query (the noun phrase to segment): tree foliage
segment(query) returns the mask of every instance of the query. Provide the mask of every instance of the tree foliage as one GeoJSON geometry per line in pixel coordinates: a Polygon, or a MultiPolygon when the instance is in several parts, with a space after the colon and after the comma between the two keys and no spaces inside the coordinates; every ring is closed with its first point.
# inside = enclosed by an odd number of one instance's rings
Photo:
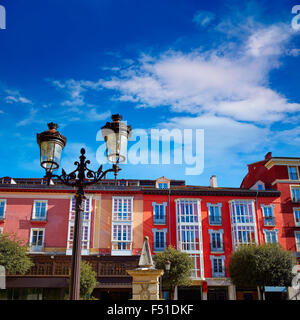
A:
{"type": "Polygon", "coordinates": [[[85,261],[81,261],[80,276],[80,296],[84,298],[90,296],[97,284],[97,275],[95,271],[94,271],[89,263],[85,261]]]}
{"type": "Polygon", "coordinates": [[[247,245],[241,246],[231,255],[228,270],[233,284],[240,286],[256,286],[260,287],[269,286],[290,286],[293,277],[292,273],[292,269],[296,262],[295,258],[290,251],[286,251],[276,244],[264,244],[262,245],[247,245]]]}
{"type": "Polygon", "coordinates": [[[170,247],[163,252],[158,254],[154,255],[154,260],[156,269],[162,269],[166,272],[163,280],[166,286],[174,287],[177,286],[189,286],[192,284],[191,277],[191,272],[194,267],[193,261],[191,257],[186,253],[179,251],[174,248],[170,246],[170,247]],[[171,263],[170,271],[167,274],[165,268],[165,263],[168,259],[171,263]]]}
{"type": "Polygon", "coordinates": [[[30,258],[27,254],[27,246],[24,245],[24,242],[16,238],[15,234],[2,234],[0,237],[0,265],[4,266],[8,274],[25,274],[33,264],[30,258]]]}

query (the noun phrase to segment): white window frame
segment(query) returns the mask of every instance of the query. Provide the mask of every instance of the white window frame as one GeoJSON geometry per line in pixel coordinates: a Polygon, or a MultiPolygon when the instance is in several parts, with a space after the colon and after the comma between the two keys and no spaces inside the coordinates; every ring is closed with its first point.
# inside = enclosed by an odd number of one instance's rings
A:
{"type": "Polygon", "coordinates": [[[34,200],[33,207],[32,216],[32,220],[45,221],[47,218],[48,202],[48,200],[34,200]],[[36,204],[39,203],[45,204],[45,217],[37,217],[36,214],[36,204]]]}
{"type": "Polygon", "coordinates": [[[294,207],[293,210],[294,216],[295,226],[300,227],[300,211],[300,207],[294,207]],[[296,215],[296,211],[299,212],[299,215],[298,220],[297,222],[296,215]]]}
{"type": "Polygon", "coordinates": [[[294,234],[295,234],[295,238],[296,248],[297,252],[300,252],[300,231],[295,231],[294,234]],[[299,242],[297,242],[297,235],[299,235],[299,242]]]}
{"type": "MultiPolygon", "coordinates": [[[[278,244],[278,230],[276,229],[263,229],[264,236],[265,242],[266,243],[274,243],[278,244]],[[276,242],[267,241],[267,234],[270,233],[275,233],[276,242]]],[[[270,237],[270,241],[271,239],[273,237],[270,237]]]]}
{"type": "MultiPolygon", "coordinates": [[[[86,210],[87,206],[87,202],[84,203],[84,209],[82,223],[82,236],[83,238],[84,233],[84,229],[87,228],[88,232],[88,238],[89,239],[85,240],[82,238],[82,244],[81,255],[89,255],[90,243],[90,235],[91,231],[90,229],[91,223],[92,201],[92,197],[90,196],[86,196],[86,201],[88,201],[88,206],[89,210],[88,211],[86,210]],[[87,220],[85,213],[89,214],[88,215],[88,219],[87,220]]],[[[72,196],[70,199],[69,220],[68,228],[67,245],[66,255],[72,255],[73,242],[75,222],[75,205],[73,211],[73,202],[76,196],[72,196]],[[71,237],[71,230],[73,227],[73,237],[71,237]]]]}
{"type": "Polygon", "coordinates": [[[162,229],[158,229],[154,228],[152,229],[153,235],[153,251],[156,252],[161,252],[165,251],[166,247],[166,236],[167,230],[166,228],[162,229]],[[156,244],[156,234],[158,233],[162,233],[163,235],[163,246],[158,248],[155,244],[156,244]]]}
{"type": "Polygon", "coordinates": [[[299,167],[297,166],[288,166],[288,170],[289,180],[295,181],[299,180],[299,167]],[[297,179],[291,179],[290,168],[296,168],[296,171],[297,179]]]}
{"type": "Polygon", "coordinates": [[[0,202],[3,203],[4,203],[3,216],[0,216],[0,220],[4,220],[5,218],[6,210],[7,200],[5,199],[0,199],[0,202]]]}
{"type": "MultiPolygon", "coordinates": [[[[193,257],[194,261],[195,268],[192,272],[192,277],[198,279],[204,279],[204,272],[203,249],[202,229],[201,216],[201,199],[189,198],[185,198],[181,199],[175,199],[176,205],[176,220],[177,242],[177,249],[184,252],[188,253],[189,255],[193,257]],[[198,238],[199,244],[194,240],[194,246],[191,242],[191,250],[185,249],[187,248],[182,241],[183,237],[183,230],[185,227],[198,228],[198,238]],[[186,221],[181,220],[182,215],[178,208],[182,209],[180,205],[182,201],[184,204],[189,203],[197,206],[197,221],[189,221],[192,219],[183,219],[186,221]],[[198,260],[200,265],[199,269],[197,268],[198,260]]],[[[184,208],[184,216],[193,217],[196,215],[190,213],[190,209],[184,208]]]]}
{"type": "Polygon", "coordinates": [[[291,199],[293,203],[300,203],[300,185],[290,185],[290,189],[291,199]],[[299,190],[299,199],[295,200],[293,197],[293,189],[295,189],[299,190]]]}
{"type": "Polygon", "coordinates": [[[116,255],[125,256],[132,255],[133,233],[133,207],[134,203],[133,201],[134,197],[130,197],[114,196],[112,199],[112,215],[111,238],[111,255],[116,255]],[[114,238],[114,227],[121,226],[122,233],[123,235],[123,228],[130,226],[130,240],[129,238],[129,234],[126,236],[127,240],[119,240],[114,238]],[[122,210],[121,215],[121,220],[116,214],[118,210],[115,205],[119,206],[119,201],[121,201],[122,210]],[[123,211],[124,209],[125,199],[127,203],[127,219],[123,219],[125,215],[124,215],[123,211]],[[130,216],[130,220],[128,217],[128,212],[129,214],[128,207],[128,201],[130,201],[130,209],[131,207],[130,216]],[[124,242],[126,248],[114,248],[117,247],[124,242]]]}
{"type": "Polygon", "coordinates": [[[256,220],[256,212],[255,207],[254,200],[246,199],[235,199],[229,201],[230,213],[231,219],[232,237],[232,241],[234,250],[241,244],[249,244],[253,243],[250,239],[250,241],[244,241],[240,242],[239,239],[239,232],[241,232],[244,236],[244,232],[247,236],[248,233],[253,231],[250,229],[253,229],[254,235],[254,241],[257,245],[258,243],[257,227],[256,220]],[[253,222],[245,222],[237,221],[236,208],[236,204],[242,204],[247,204],[247,208],[250,204],[251,205],[252,211],[252,216],[253,222]]]}
{"type": "Polygon", "coordinates": [[[264,226],[275,226],[276,221],[275,220],[275,206],[274,204],[268,205],[266,205],[262,204],[261,207],[263,215],[264,222],[264,226]],[[267,216],[265,210],[266,209],[271,209],[272,214],[271,216],[267,216]],[[274,222],[275,223],[266,223],[266,220],[271,217],[274,222]]]}
{"type": "Polygon", "coordinates": [[[153,210],[153,224],[156,225],[165,225],[166,223],[166,212],[167,202],[160,203],[152,202],[153,210]],[[161,219],[156,219],[156,206],[159,206],[163,211],[163,218],[161,219]]]}
{"type": "Polygon", "coordinates": [[[218,256],[214,255],[211,255],[210,257],[211,263],[212,277],[215,278],[224,278],[226,277],[225,264],[225,255],[218,256]],[[216,259],[220,259],[222,262],[222,272],[219,272],[215,273],[214,270],[214,262],[216,259]]]}
{"type": "Polygon", "coordinates": [[[42,252],[43,248],[44,248],[45,232],[45,228],[31,228],[30,233],[30,240],[29,244],[30,248],[30,252],[38,252],[36,253],[42,252]],[[33,245],[32,243],[33,233],[34,231],[38,231],[38,232],[42,231],[43,232],[42,245],[38,246],[39,245],[33,245]]]}
{"type": "Polygon", "coordinates": [[[3,227],[0,227],[0,237],[3,233],[3,227]]]}
{"type": "Polygon", "coordinates": [[[215,225],[217,226],[222,225],[222,203],[213,204],[211,203],[207,203],[208,213],[209,225],[215,225]],[[219,211],[220,223],[216,222],[216,223],[211,222],[211,213],[210,208],[218,208],[219,211]]]}
{"type": "Polygon", "coordinates": [[[210,248],[211,252],[224,252],[224,243],[223,239],[224,229],[215,230],[211,229],[208,230],[210,237],[210,248]],[[213,248],[213,234],[218,234],[220,237],[220,243],[221,247],[219,248],[213,248]]]}
{"type": "MultiPolygon", "coordinates": [[[[111,238],[112,246],[111,255],[125,256],[130,255],[132,254],[133,230],[132,224],[128,223],[118,223],[120,222],[112,224],[112,229],[111,238]],[[121,240],[114,237],[114,228],[118,228],[119,226],[121,229],[121,237],[123,237],[124,233],[124,228],[128,229],[129,226],[130,228],[130,235],[127,229],[126,231],[126,239],[121,239],[121,240]],[[125,248],[118,248],[119,245],[123,246],[124,244],[125,248]]],[[[118,234],[116,234],[116,237],[118,237],[118,234]]]]}

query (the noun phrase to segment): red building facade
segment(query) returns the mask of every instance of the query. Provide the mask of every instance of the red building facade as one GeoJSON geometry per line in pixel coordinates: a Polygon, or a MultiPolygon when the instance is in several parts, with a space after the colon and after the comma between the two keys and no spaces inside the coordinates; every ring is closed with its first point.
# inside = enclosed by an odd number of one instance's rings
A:
{"type": "MultiPolygon", "coordinates": [[[[241,244],[251,243],[278,242],[285,248],[298,254],[300,247],[297,242],[297,225],[300,221],[299,172],[288,168],[300,165],[300,159],[273,158],[269,153],[264,160],[248,166],[249,172],[243,181],[240,188],[222,188],[217,186],[216,176],[212,176],[208,186],[187,186],[183,180],[169,180],[164,177],[154,180],[107,180],[87,189],[83,223],[82,256],[91,263],[97,273],[99,284],[93,295],[102,299],[131,299],[131,279],[125,271],[137,265],[144,237],[148,235],[153,255],[163,251],[170,245],[189,254],[195,263],[191,276],[194,284],[191,288],[177,288],[176,295],[179,299],[189,298],[202,299],[242,299],[251,293],[255,299],[255,292],[250,288],[235,288],[230,281],[227,269],[233,250],[241,244]]],[[[71,256],[74,219],[74,191],[54,180],[46,187],[44,179],[14,179],[7,177],[0,179],[0,233],[14,233],[29,246],[29,253],[35,262],[35,267],[25,276],[8,275],[7,280],[7,288],[15,293],[8,293],[8,298],[24,298],[30,289],[40,288],[39,295],[47,300],[49,288],[57,291],[56,295],[63,296],[66,289],[71,256]]]]}

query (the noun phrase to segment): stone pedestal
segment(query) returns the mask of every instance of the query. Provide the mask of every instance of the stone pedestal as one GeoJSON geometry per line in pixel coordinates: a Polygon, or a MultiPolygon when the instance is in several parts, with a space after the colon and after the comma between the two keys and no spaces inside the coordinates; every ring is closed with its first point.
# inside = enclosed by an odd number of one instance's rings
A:
{"type": "Polygon", "coordinates": [[[129,275],[133,277],[132,286],[132,290],[133,294],[132,299],[135,300],[159,300],[159,278],[163,275],[164,271],[163,270],[147,268],[138,268],[133,270],[126,270],[129,275]]]}

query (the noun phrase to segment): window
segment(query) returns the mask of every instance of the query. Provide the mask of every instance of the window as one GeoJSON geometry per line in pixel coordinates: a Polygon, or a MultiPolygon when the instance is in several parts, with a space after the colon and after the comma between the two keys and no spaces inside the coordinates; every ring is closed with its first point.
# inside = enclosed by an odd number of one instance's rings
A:
{"type": "Polygon", "coordinates": [[[297,252],[300,252],[300,232],[298,231],[296,231],[295,234],[296,248],[297,252]]]}
{"type": "MultiPolygon", "coordinates": [[[[82,214],[82,229],[81,250],[81,255],[85,255],[89,254],[90,231],[91,211],[91,197],[88,197],[83,201],[82,206],[83,211],[82,214]]],[[[76,208],[76,198],[72,197],[70,201],[69,225],[67,244],[67,250],[66,254],[68,255],[72,254],[73,241],[74,237],[74,228],[76,208]]]]}
{"type": "Polygon", "coordinates": [[[256,224],[254,216],[254,200],[234,200],[230,202],[230,208],[232,229],[233,243],[235,248],[241,244],[248,244],[257,243],[257,239],[256,224]]]}
{"type": "Polygon", "coordinates": [[[131,225],[123,224],[115,225],[117,224],[113,225],[112,240],[112,250],[117,251],[124,251],[124,253],[128,253],[125,251],[131,251],[132,239],[132,229],[131,225]]]}
{"type": "MultiPolygon", "coordinates": [[[[84,250],[88,250],[89,248],[89,227],[85,225],[83,225],[82,228],[82,237],[81,242],[82,246],[81,249],[84,250]]],[[[74,233],[74,224],[71,224],[69,228],[68,243],[68,249],[72,249],[73,245],[74,233]]]]}
{"type": "Polygon", "coordinates": [[[258,184],[257,186],[257,190],[264,190],[264,185],[262,184],[258,184]]]}
{"type": "Polygon", "coordinates": [[[114,198],[113,203],[113,218],[112,216],[113,221],[131,221],[132,219],[132,199],[130,198],[114,198]]]}
{"type": "Polygon", "coordinates": [[[264,221],[264,225],[267,226],[274,226],[275,224],[274,209],[274,205],[263,205],[261,206],[263,213],[264,221]]]}
{"type": "Polygon", "coordinates": [[[3,232],[3,228],[1,226],[0,231],[0,236],[3,232]]]}
{"type": "Polygon", "coordinates": [[[300,226],[300,208],[294,208],[293,210],[294,212],[295,226],[300,226]]]}
{"type": "Polygon", "coordinates": [[[215,277],[225,277],[225,256],[211,256],[210,259],[211,259],[212,267],[212,276],[215,277]]]}
{"type": "Polygon", "coordinates": [[[197,226],[182,226],[181,229],[181,240],[182,250],[187,251],[194,251],[198,249],[199,251],[199,227],[197,226]]]}
{"type": "Polygon", "coordinates": [[[264,231],[265,241],[267,243],[278,243],[278,230],[264,230],[263,233],[264,231]]]}
{"type": "Polygon", "coordinates": [[[32,219],[37,220],[46,220],[47,210],[47,200],[41,200],[43,201],[36,200],[34,201],[33,210],[32,219]]]}
{"type": "Polygon", "coordinates": [[[6,200],[0,200],[0,220],[3,220],[5,216],[6,204],[6,200]]]}
{"type": "Polygon", "coordinates": [[[131,255],[132,251],[132,227],[133,205],[133,197],[113,197],[112,216],[112,235],[111,239],[112,243],[112,250],[111,255],[131,255]]]}
{"type": "Polygon", "coordinates": [[[161,189],[168,189],[168,183],[158,183],[158,188],[161,189]]]}
{"type": "Polygon", "coordinates": [[[295,202],[300,202],[300,187],[291,187],[292,201],[295,202]]]}
{"type": "Polygon", "coordinates": [[[235,201],[237,202],[233,202],[232,209],[232,223],[243,223],[241,224],[248,223],[252,223],[254,222],[253,211],[253,206],[251,201],[235,201]]]}
{"type": "Polygon", "coordinates": [[[159,229],[153,229],[153,240],[154,238],[153,249],[155,251],[164,251],[166,248],[166,235],[167,229],[163,229],[157,230],[159,229]]]}
{"type": "Polygon", "coordinates": [[[152,203],[153,207],[153,212],[154,220],[154,224],[165,224],[166,222],[166,207],[167,203],[159,204],[158,204],[154,202],[152,203]]]}
{"type": "Polygon", "coordinates": [[[31,253],[32,252],[38,252],[42,251],[44,244],[44,237],[45,229],[31,229],[30,246],[31,253]]]}
{"type": "Polygon", "coordinates": [[[177,249],[186,252],[193,258],[194,262],[194,267],[192,277],[197,278],[201,278],[201,275],[203,275],[203,257],[201,221],[200,200],[176,200],[176,207],[177,235],[177,249]]]}
{"type": "Polygon", "coordinates": [[[255,232],[254,227],[248,226],[234,226],[233,229],[235,237],[235,245],[246,244],[251,244],[256,242],[255,239],[255,232]]]}
{"type": "MultiPolygon", "coordinates": [[[[84,222],[86,220],[90,220],[90,211],[91,203],[90,205],[91,198],[85,198],[87,199],[83,200],[82,207],[83,211],[82,213],[84,222]]],[[[70,219],[71,220],[75,220],[76,204],[76,198],[74,197],[72,197],[71,202],[70,219]]]]}
{"type": "Polygon", "coordinates": [[[221,203],[217,204],[213,204],[207,203],[209,215],[209,224],[212,225],[220,225],[222,224],[221,209],[222,205],[221,203]]]}
{"type": "Polygon", "coordinates": [[[298,168],[295,166],[290,166],[289,168],[288,166],[289,179],[292,180],[299,180],[298,172],[298,168]]]}
{"type": "Polygon", "coordinates": [[[210,243],[211,251],[214,252],[220,252],[224,251],[223,240],[223,235],[224,231],[222,230],[209,230],[210,238],[210,243]]]}

